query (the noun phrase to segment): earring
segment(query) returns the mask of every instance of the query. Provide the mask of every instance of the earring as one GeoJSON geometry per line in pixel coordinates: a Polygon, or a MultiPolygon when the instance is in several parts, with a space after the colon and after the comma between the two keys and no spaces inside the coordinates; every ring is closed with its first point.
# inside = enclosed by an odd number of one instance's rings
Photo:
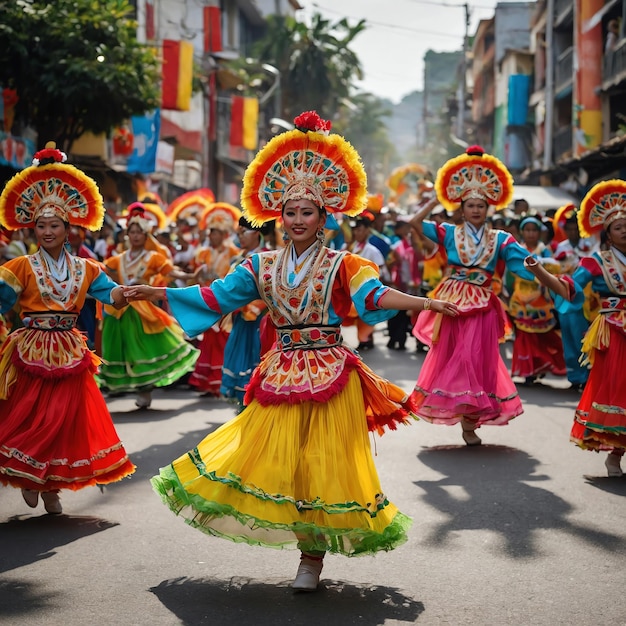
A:
{"type": "Polygon", "coordinates": [[[288,242],[290,238],[289,237],[288,233],[285,231],[283,231],[282,238],[283,242],[288,242]]]}
{"type": "Polygon", "coordinates": [[[325,241],[325,234],[324,229],[319,229],[316,234],[316,236],[319,242],[323,244],[325,241]]]}

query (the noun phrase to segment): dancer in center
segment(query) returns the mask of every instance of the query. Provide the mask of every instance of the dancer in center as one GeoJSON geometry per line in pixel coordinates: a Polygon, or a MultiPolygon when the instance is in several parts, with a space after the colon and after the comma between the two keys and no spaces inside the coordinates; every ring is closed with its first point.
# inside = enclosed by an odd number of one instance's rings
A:
{"type": "Polygon", "coordinates": [[[513,191],[513,179],[503,163],[477,146],[471,146],[466,153],[447,162],[438,172],[435,187],[439,202],[449,211],[460,211],[463,221],[458,225],[423,221],[438,202],[434,199],[418,211],[410,222],[417,232],[445,248],[449,264],[444,278],[433,293],[436,297],[457,304],[461,313],[454,319],[443,318],[434,311],[420,314],[414,329],[415,336],[423,343],[431,346],[420,372],[411,400],[418,406],[417,416],[433,423],[451,425],[461,422],[463,439],[468,446],[481,445],[481,440],[474,430],[484,424],[504,425],[523,411],[518,393],[499,351],[499,341],[504,335],[506,316],[503,306],[491,288],[495,272],[502,275],[504,264],[515,274],[526,280],[534,280],[534,275],[524,267],[523,262],[528,253],[508,232],[489,228],[486,221],[489,208],[502,209],[511,202],[513,191]]]}
{"type": "Polygon", "coordinates": [[[126,289],[127,298],[167,298],[172,311],[189,335],[198,335],[223,315],[259,297],[265,301],[278,337],[275,346],[265,353],[248,386],[242,412],[161,471],[152,483],[170,509],[202,532],[240,542],[276,548],[299,548],[302,557],[293,589],[315,591],[326,552],[353,556],[391,550],[405,541],[410,520],[389,501],[381,487],[371,453],[367,429],[381,433],[411,419],[407,393],[372,372],[352,349],[343,344],[340,325],[354,303],[362,319],[373,324],[387,319],[400,310],[430,309],[453,317],[457,310],[455,304],[406,295],[381,284],[375,265],[349,252],[332,250],[324,245],[323,236],[327,213],[344,213],[352,217],[364,209],[367,196],[365,170],[355,149],[339,135],[328,133],[331,125],[312,111],[295,118],[295,129],[272,138],[245,171],[241,202],[245,217],[255,225],[280,217],[289,240],[284,248],[254,254],[223,279],[206,288],[162,289],[142,285],[126,289]]]}

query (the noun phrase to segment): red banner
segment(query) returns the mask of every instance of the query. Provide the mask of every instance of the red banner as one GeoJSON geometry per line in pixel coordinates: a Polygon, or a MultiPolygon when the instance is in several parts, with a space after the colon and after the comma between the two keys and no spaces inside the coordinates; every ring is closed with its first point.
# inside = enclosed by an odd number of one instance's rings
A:
{"type": "Polygon", "coordinates": [[[221,15],[219,7],[210,6],[203,9],[204,35],[204,52],[207,53],[221,51],[222,49],[221,26],[221,15]]]}

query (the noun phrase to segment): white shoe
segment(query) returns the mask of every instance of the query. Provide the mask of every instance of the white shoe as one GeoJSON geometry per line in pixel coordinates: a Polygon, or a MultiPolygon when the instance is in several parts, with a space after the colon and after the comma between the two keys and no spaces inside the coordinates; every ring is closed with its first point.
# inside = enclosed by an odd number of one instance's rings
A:
{"type": "Polygon", "coordinates": [[[621,456],[609,453],[605,461],[605,466],[607,469],[609,477],[621,477],[623,474],[622,470],[620,466],[621,456]]]}
{"type": "Polygon", "coordinates": [[[62,514],[62,507],[58,493],[59,492],[53,491],[48,492],[42,492],[41,496],[44,503],[45,509],[48,513],[53,514],[62,514]]]}
{"type": "Polygon", "coordinates": [[[29,507],[34,508],[37,506],[39,497],[39,491],[27,489],[22,489],[21,492],[24,500],[29,507]]]}
{"type": "Polygon", "coordinates": [[[149,408],[151,404],[152,397],[151,396],[151,391],[145,391],[143,392],[139,392],[135,403],[138,408],[149,408]]]}
{"type": "Polygon", "coordinates": [[[292,584],[292,589],[299,591],[315,591],[317,588],[319,583],[320,575],[323,565],[323,560],[311,559],[304,557],[301,561],[297,571],[297,575],[292,584]]]}

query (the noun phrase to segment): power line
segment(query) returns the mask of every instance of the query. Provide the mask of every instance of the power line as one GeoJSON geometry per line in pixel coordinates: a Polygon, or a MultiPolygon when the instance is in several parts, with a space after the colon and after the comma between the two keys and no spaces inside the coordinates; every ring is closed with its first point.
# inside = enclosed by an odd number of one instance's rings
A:
{"type": "MultiPolygon", "coordinates": [[[[355,16],[347,15],[343,12],[342,12],[322,6],[317,3],[312,3],[312,6],[316,8],[332,14],[340,15],[343,17],[354,19],[365,19],[366,23],[369,25],[405,31],[412,33],[436,35],[434,36],[453,38],[458,40],[460,36],[447,33],[439,32],[428,30],[411,28],[395,24],[391,24],[370,20],[366,18],[360,18],[355,16]]],[[[431,4],[438,4],[434,2],[431,4]]]]}

